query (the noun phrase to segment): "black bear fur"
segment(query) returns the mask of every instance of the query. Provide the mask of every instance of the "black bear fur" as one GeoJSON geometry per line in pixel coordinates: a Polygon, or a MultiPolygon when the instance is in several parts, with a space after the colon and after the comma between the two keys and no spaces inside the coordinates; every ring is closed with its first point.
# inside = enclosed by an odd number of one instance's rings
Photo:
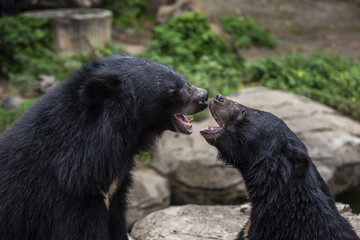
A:
{"type": "Polygon", "coordinates": [[[179,74],[167,67],[158,63],[133,57],[116,55],[90,62],[74,73],[64,82],[43,96],[31,107],[8,129],[0,137],[0,239],[24,240],[37,239],[86,240],[127,239],[127,233],[125,225],[128,188],[131,184],[131,171],[134,165],[133,156],[140,151],[148,149],[165,130],[179,131],[189,135],[193,129],[181,114],[193,114],[207,108],[207,91],[192,86],[179,74]],[[115,180],[117,188],[108,205],[105,204],[105,194],[115,180]]]}
{"type": "Polygon", "coordinates": [[[209,108],[215,120],[219,123],[219,127],[211,127],[201,130],[201,134],[209,143],[217,148],[219,152],[219,159],[227,164],[235,166],[241,173],[245,181],[251,203],[252,209],[249,223],[239,235],[237,240],[351,240],[359,239],[347,220],[338,213],[333,197],[327,185],[320,175],[308,154],[306,147],[302,142],[286,125],[282,120],[270,113],[247,107],[217,94],[215,99],[210,99],[209,108]]]}

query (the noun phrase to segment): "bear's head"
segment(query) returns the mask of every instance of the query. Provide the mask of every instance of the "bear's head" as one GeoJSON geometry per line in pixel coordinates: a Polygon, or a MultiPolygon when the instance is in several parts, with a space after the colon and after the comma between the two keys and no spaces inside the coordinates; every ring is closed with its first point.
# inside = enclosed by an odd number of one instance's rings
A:
{"type": "Polygon", "coordinates": [[[94,112],[107,108],[106,114],[113,120],[118,119],[120,123],[119,125],[121,132],[125,128],[134,128],[133,132],[140,132],[140,137],[148,138],[154,135],[160,134],[165,130],[170,130],[186,134],[193,133],[191,122],[183,115],[191,115],[199,112],[205,109],[208,104],[208,94],[207,90],[197,88],[186,81],[183,76],[166,66],[159,63],[134,57],[119,55],[115,55],[106,58],[95,60],[84,66],[80,72],[79,76],[87,76],[81,87],[80,94],[81,102],[94,112]]]}
{"type": "Polygon", "coordinates": [[[219,95],[209,101],[209,108],[212,115],[219,125],[218,127],[209,127],[201,130],[201,133],[208,143],[216,147],[219,151],[219,158],[227,163],[235,166],[244,174],[252,167],[257,164],[262,163],[265,159],[269,159],[275,165],[279,163],[286,164],[291,168],[295,168],[301,172],[304,166],[307,166],[309,159],[305,145],[301,141],[286,125],[282,120],[270,113],[245,106],[219,95]]]}

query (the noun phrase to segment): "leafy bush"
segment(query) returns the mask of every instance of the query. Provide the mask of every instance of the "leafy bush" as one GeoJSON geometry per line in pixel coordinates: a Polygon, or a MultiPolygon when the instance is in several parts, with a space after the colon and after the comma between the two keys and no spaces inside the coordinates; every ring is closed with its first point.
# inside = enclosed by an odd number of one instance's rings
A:
{"type": "Polygon", "coordinates": [[[6,110],[2,108],[0,108],[0,134],[8,127],[14,122],[33,104],[35,100],[33,99],[25,99],[24,102],[17,107],[9,110],[6,110]]]}
{"type": "Polygon", "coordinates": [[[0,47],[2,52],[0,60],[0,73],[8,77],[12,83],[21,91],[25,91],[33,87],[36,79],[39,74],[50,74],[59,79],[65,77],[68,71],[72,70],[74,64],[68,63],[68,58],[64,60],[64,56],[60,56],[54,55],[52,43],[52,34],[48,26],[48,19],[43,19],[35,18],[23,15],[19,15],[17,16],[5,16],[0,19],[0,47]]]}
{"type": "MultiPolygon", "coordinates": [[[[48,20],[35,18],[23,15],[17,16],[5,16],[0,19],[0,47],[1,51],[0,60],[0,73],[6,76],[15,87],[22,92],[33,89],[34,85],[39,74],[51,75],[60,80],[65,79],[68,74],[83,63],[96,57],[91,52],[87,52],[73,55],[64,53],[62,54],[56,54],[53,49],[52,42],[52,34],[48,26],[48,20]]],[[[115,53],[124,52],[114,42],[109,42],[103,47],[98,47],[98,50],[103,57],[115,53]]]]}
{"type": "Polygon", "coordinates": [[[272,36],[268,33],[262,29],[256,24],[253,22],[249,16],[241,17],[230,16],[226,16],[222,18],[221,17],[220,22],[224,30],[230,35],[234,42],[237,47],[242,48],[247,48],[253,45],[258,46],[262,46],[272,48],[276,46],[277,42],[276,38],[272,36]]]}
{"type": "Polygon", "coordinates": [[[147,1],[145,0],[123,0],[119,1],[109,0],[105,0],[104,3],[104,8],[111,10],[113,13],[113,21],[115,26],[121,28],[128,26],[136,26],[136,19],[140,18],[141,16],[145,11],[147,7],[147,1]]]}
{"type": "Polygon", "coordinates": [[[211,97],[220,92],[227,94],[237,89],[241,84],[241,67],[242,63],[238,61],[237,56],[231,53],[228,45],[219,37],[214,34],[210,29],[209,23],[206,15],[198,13],[185,13],[177,17],[172,18],[168,24],[155,27],[152,41],[146,52],[140,55],[140,57],[148,59],[162,63],[172,68],[183,75],[190,82],[200,87],[208,89],[211,97]]]}
{"type": "Polygon", "coordinates": [[[322,51],[318,51],[310,55],[305,55],[295,51],[286,55],[284,59],[273,57],[264,57],[252,63],[248,63],[246,74],[247,80],[258,82],[267,87],[280,89],[303,95],[328,105],[346,114],[355,118],[360,118],[360,99],[359,95],[360,83],[360,64],[349,58],[344,57],[337,54],[332,54],[322,51]]]}
{"type": "Polygon", "coordinates": [[[153,38],[151,50],[161,55],[169,55],[176,58],[180,61],[187,61],[194,62],[200,59],[204,55],[218,55],[224,52],[229,52],[229,47],[222,39],[217,36],[210,30],[210,26],[206,15],[199,13],[192,13],[184,13],[177,17],[172,18],[168,24],[155,27],[153,35],[153,38]]]}
{"type": "Polygon", "coordinates": [[[24,71],[32,59],[44,59],[45,62],[50,58],[52,51],[52,35],[50,31],[46,26],[48,23],[48,19],[39,19],[30,17],[28,16],[21,15],[17,16],[5,16],[0,19],[0,35],[2,36],[0,39],[0,48],[2,52],[0,62],[0,69],[1,73],[7,75],[10,73],[16,73],[24,71]]]}

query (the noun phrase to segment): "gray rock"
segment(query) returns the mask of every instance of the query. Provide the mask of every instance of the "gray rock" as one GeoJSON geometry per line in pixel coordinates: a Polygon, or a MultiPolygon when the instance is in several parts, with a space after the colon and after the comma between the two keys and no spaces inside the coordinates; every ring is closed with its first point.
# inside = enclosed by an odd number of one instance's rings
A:
{"type": "Polygon", "coordinates": [[[133,228],[130,235],[136,240],[153,240],[157,239],[176,240],[196,240],[219,239],[231,240],[235,238],[242,226],[247,220],[249,217],[240,211],[240,206],[209,206],[187,205],[185,206],[170,207],[168,208],[151,214],[142,220],[136,223],[133,228]]]}
{"type": "MultiPolygon", "coordinates": [[[[288,125],[305,143],[313,160],[334,194],[337,194],[355,187],[360,187],[360,124],[342,115],[328,107],[301,96],[284,92],[262,88],[251,88],[239,92],[228,97],[245,105],[271,112],[283,119],[288,125]]],[[[180,204],[190,203],[203,204],[234,204],[243,202],[243,198],[247,196],[246,189],[240,174],[230,166],[226,166],[216,161],[217,149],[207,144],[198,131],[209,124],[218,125],[211,117],[201,122],[195,122],[193,125],[194,133],[188,136],[167,132],[159,142],[154,152],[151,166],[164,175],[169,177],[172,188],[172,202],[180,204]]]]}
{"type": "Polygon", "coordinates": [[[6,98],[3,102],[3,108],[7,110],[12,109],[10,108],[14,108],[20,105],[24,100],[21,96],[13,95],[14,96],[10,96],[6,98]]]}
{"type": "Polygon", "coordinates": [[[128,229],[137,221],[143,218],[150,213],[168,207],[170,204],[170,191],[169,184],[166,178],[163,177],[156,173],[154,170],[141,168],[135,171],[133,177],[133,186],[130,190],[129,199],[129,208],[127,214],[127,225],[128,229]]]}
{"type": "Polygon", "coordinates": [[[166,132],[159,142],[153,153],[153,159],[150,165],[163,175],[168,176],[171,184],[172,203],[177,204],[184,204],[188,203],[201,204],[225,204],[238,203],[244,199],[247,195],[244,183],[238,171],[230,166],[225,166],[224,164],[217,162],[217,150],[205,142],[198,130],[204,127],[205,122],[198,123],[194,122],[193,125],[194,132],[190,135],[175,134],[171,132],[166,132]]]}
{"type": "MultiPolygon", "coordinates": [[[[133,228],[130,235],[136,240],[156,240],[160,239],[169,240],[184,240],[182,239],[193,240],[234,239],[247,221],[250,211],[249,203],[244,205],[230,206],[210,206],[188,205],[176,207],[171,207],[151,214],[142,220],[136,223],[133,228]]],[[[342,204],[337,204],[338,209],[343,216],[348,219],[359,236],[360,233],[360,215],[352,214],[348,205],[342,204]]]]}
{"type": "Polygon", "coordinates": [[[45,75],[39,75],[38,80],[38,81],[35,86],[35,90],[41,93],[45,93],[57,85],[57,83],[54,77],[45,75]]]}
{"type": "Polygon", "coordinates": [[[160,7],[157,13],[156,22],[159,24],[165,24],[173,17],[178,16],[183,13],[186,12],[190,12],[194,11],[194,8],[190,0],[177,0],[174,4],[170,5],[165,5],[160,7]]]}
{"type": "Polygon", "coordinates": [[[147,0],[148,9],[148,13],[155,15],[161,6],[170,4],[174,3],[174,0],[147,0]]]}
{"type": "Polygon", "coordinates": [[[89,50],[96,54],[97,54],[95,46],[103,46],[106,42],[111,40],[111,30],[112,12],[108,10],[96,8],[65,8],[61,9],[52,9],[28,11],[23,14],[37,18],[48,18],[51,22],[50,26],[53,36],[53,44],[55,49],[60,52],[80,52],[89,50]]]}

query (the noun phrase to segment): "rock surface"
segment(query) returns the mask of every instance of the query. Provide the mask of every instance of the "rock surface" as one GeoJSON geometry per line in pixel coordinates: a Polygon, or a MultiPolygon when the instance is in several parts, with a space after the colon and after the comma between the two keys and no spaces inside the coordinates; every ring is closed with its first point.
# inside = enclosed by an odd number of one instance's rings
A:
{"type": "Polygon", "coordinates": [[[130,190],[129,199],[129,206],[127,214],[127,227],[129,228],[137,221],[143,218],[150,213],[168,207],[170,204],[170,191],[169,184],[166,178],[162,177],[153,170],[149,169],[142,169],[144,168],[135,170],[133,177],[133,186],[130,190]]]}
{"type": "Polygon", "coordinates": [[[185,12],[191,12],[195,9],[194,8],[191,1],[189,0],[177,0],[176,2],[170,5],[165,5],[160,7],[157,13],[156,20],[157,24],[165,24],[173,17],[179,16],[180,15],[185,12]]]}
{"type": "Polygon", "coordinates": [[[79,52],[90,50],[94,51],[94,47],[90,41],[94,41],[96,46],[103,46],[106,42],[111,40],[111,30],[112,12],[108,10],[96,8],[66,8],[62,9],[36,10],[23,13],[32,17],[43,18],[49,18],[51,23],[51,30],[54,36],[53,41],[54,48],[58,51],[79,52]]]}
{"type": "Polygon", "coordinates": [[[35,90],[42,94],[47,92],[51,89],[57,85],[57,83],[54,77],[45,75],[39,75],[38,80],[38,81],[35,85],[35,90]]]}
{"type": "Polygon", "coordinates": [[[12,108],[14,108],[20,105],[24,100],[21,96],[13,95],[14,96],[10,96],[5,99],[2,104],[4,109],[8,110],[12,108]]]}
{"type": "Polygon", "coordinates": [[[150,214],[144,219],[136,223],[133,228],[130,235],[136,240],[153,240],[157,239],[180,240],[195,240],[220,239],[231,240],[235,238],[242,226],[247,220],[248,216],[240,212],[240,206],[209,206],[187,205],[185,206],[169,207],[169,208],[150,214]]]}
{"type": "MultiPolygon", "coordinates": [[[[235,238],[248,219],[250,208],[248,204],[233,206],[210,206],[188,205],[168,208],[151,214],[135,224],[131,232],[131,236],[136,240],[157,240],[161,239],[168,240],[201,240],[220,239],[231,240],[235,238]]],[[[344,204],[337,204],[338,209],[342,215],[350,221],[358,235],[360,234],[360,215],[352,214],[349,206],[344,204]]]]}
{"type": "Polygon", "coordinates": [[[244,183],[238,172],[230,166],[225,166],[221,163],[217,162],[217,150],[205,142],[198,130],[206,126],[204,122],[200,123],[193,123],[194,132],[190,136],[166,132],[157,145],[157,147],[153,153],[153,158],[151,166],[170,179],[172,199],[172,204],[184,204],[188,203],[201,204],[230,204],[242,201],[247,195],[244,183]]]}
{"type": "Polygon", "coordinates": [[[164,5],[168,5],[174,3],[174,0],[147,0],[147,7],[148,13],[153,14],[151,15],[156,15],[156,14],[160,7],[164,5]]]}
{"type": "MultiPolygon", "coordinates": [[[[342,115],[328,107],[301,96],[280,91],[263,88],[249,88],[228,97],[248,106],[271,112],[284,120],[288,125],[304,142],[308,148],[311,157],[334,194],[342,192],[353,188],[360,187],[360,124],[342,115]]],[[[247,195],[245,186],[239,173],[230,166],[226,166],[216,161],[217,150],[205,142],[198,131],[209,124],[217,125],[211,117],[207,119],[193,124],[194,133],[188,136],[167,132],[159,142],[153,154],[152,167],[162,174],[170,178],[172,193],[172,202],[179,204],[191,203],[202,204],[234,204],[243,202],[243,198],[247,195]]]]}

